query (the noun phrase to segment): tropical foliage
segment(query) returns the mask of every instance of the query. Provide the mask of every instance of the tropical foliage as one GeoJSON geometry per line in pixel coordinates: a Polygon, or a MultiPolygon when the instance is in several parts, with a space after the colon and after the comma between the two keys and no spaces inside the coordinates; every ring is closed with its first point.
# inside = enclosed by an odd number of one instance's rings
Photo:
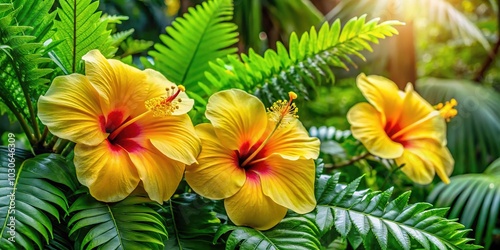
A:
{"type": "MultiPolygon", "coordinates": [[[[361,61],[370,61],[368,56],[383,39],[396,36],[406,20],[386,20],[366,15],[349,15],[349,4],[341,3],[335,10],[353,18],[327,21],[309,1],[250,1],[208,0],[183,11],[183,1],[170,0],[153,4],[169,6],[160,14],[173,21],[161,27],[167,34],[142,34],[140,30],[120,27],[129,17],[105,10],[114,5],[104,1],[34,0],[0,0],[0,111],[13,125],[0,133],[3,144],[0,148],[0,249],[361,249],[475,249],[494,246],[494,235],[498,227],[499,193],[498,160],[487,167],[500,151],[496,136],[500,117],[497,94],[485,95],[490,90],[468,83],[416,83],[426,101],[410,88],[405,93],[381,90],[385,94],[418,101],[418,113],[411,106],[388,108],[405,102],[386,103],[382,112],[370,93],[362,91],[381,123],[370,127],[353,116],[348,119],[355,129],[324,127],[323,117],[307,121],[308,104],[325,101],[325,90],[346,93],[337,81],[361,61]],[[451,185],[437,184],[428,199],[438,207],[426,202],[420,183],[431,183],[435,171],[444,168],[438,157],[449,159],[445,136],[445,119],[431,105],[452,99],[458,99],[458,115],[475,117],[466,121],[457,118],[450,123],[447,136],[458,174],[475,172],[469,175],[450,177],[451,185]],[[392,139],[419,157],[378,153],[358,130],[380,129],[381,133],[372,133],[368,141],[391,136],[393,128],[382,129],[392,110],[405,110],[398,118],[407,140],[392,139]],[[280,41],[270,45],[258,40],[261,28],[251,26],[248,21],[258,17],[260,27],[265,25],[262,7],[276,17],[272,23],[282,25],[280,41]],[[436,158],[420,154],[406,145],[419,139],[439,148],[436,158]],[[429,120],[427,114],[440,124],[423,132],[412,127],[429,120]],[[429,173],[424,182],[406,171],[405,165],[429,173]],[[477,110],[466,105],[470,92],[478,93],[477,110]],[[134,182],[122,182],[118,175],[126,172],[134,182]],[[302,10],[307,14],[304,23],[296,18],[302,10]],[[266,220],[253,223],[264,215],[266,220]],[[418,124],[411,124],[412,114],[418,124]]],[[[444,8],[450,20],[464,20],[444,0],[433,3],[444,8]]],[[[472,22],[463,28],[487,48],[487,43],[472,22]]],[[[450,166],[446,165],[447,171],[438,174],[447,181],[450,166]]],[[[344,86],[354,90],[353,77],[344,86]]],[[[344,113],[340,120],[348,124],[344,113]]]]}

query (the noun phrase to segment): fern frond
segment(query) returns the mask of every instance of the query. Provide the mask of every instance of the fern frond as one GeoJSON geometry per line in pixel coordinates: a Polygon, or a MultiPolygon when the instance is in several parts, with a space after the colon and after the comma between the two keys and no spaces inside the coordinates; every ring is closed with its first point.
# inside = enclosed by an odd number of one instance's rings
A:
{"type": "Polygon", "coordinates": [[[350,0],[341,2],[325,16],[326,20],[341,19],[345,19],[368,12],[370,16],[379,17],[384,16],[401,20],[407,22],[421,18],[425,19],[429,22],[436,23],[449,30],[456,37],[460,39],[465,43],[470,43],[476,41],[480,43],[485,49],[489,50],[490,46],[485,36],[477,26],[463,13],[456,8],[448,0],[417,0],[409,1],[379,0],[375,1],[369,0],[350,0]]]}
{"type": "Polygon", "coordinates": [[[147,50],[148,49],[155,44],[151,41],[141,40],[135,40],[130,37],[122,43],[121,42],[120,47],[123,51],[123,55],[120,56],[125,57],[129,55],[140,53],[147,50]]]}
{"type": "Polygon", "coordinates": [[[71,206],[69,211],[72,215],[68,223],[70,229],[69,236],[74,237],[79,249],[92,249],[96,248],[103,249],[163,249],[163,241],[167,234],[161,216],[153,209],[145,204],[152,203],[149,199],[141,197],[129,197],[119,202],[111,204],[103,203],[96,200],[88,194],[84,194],[77,199],[71,206]]]}
{"type": "Polygon", "coordinates": [[[134,31],[134,29],[131,29],[127,30],[119,32],[112,34],[113,46],[118,47],[119,47],[121,43],[125,41],[125,39],[129,38],[133,33],[134,31]]]}
{"type": "Polygon", "coordinates": [[[469,230],[464,229],[463,225],[443,217],[448,209],[432,208],[431,204],[425,203],[407,204],[411,192],[404,193],[391,202],[392,188],[383,192],[367,190],[356,191],[362,177],[346,185],[338,183],[340,172],[332,176],[322,175],[317,179],[316,188],[316,197],[318,204],[316,210],[316,222],[322,233],[326,234],[334,229],[341,237],[346,238],[355,249],[362,243],[366,249],[413,249],[421,247],[427,249],[476,249],[481,247],[469,244],[471,240],[463,237],[469,230]]]}
{"type": "Polygon", "coordinates": [[[62,42],[53,50],[61,62],[61,66],[64,67],[63,71],[72,73],[77,72],[81,72],[82,68],[81,59],[84,54],[93,49],[99,49],[105,57],[112,57],[118,48],[112,46],[113,40],[110,35],[111,31],[107,29],[108,20],[100,18],[102,13],[97,10],[99,2],[90,0],[59,0],[60,7],[57,11],[58,20],[54,21],[57,31],[54,35],[54,40],[62,42]]]}
{"type": "Polygon", "coordinates": [[[485,249],[489,249],[493,242],[495,226],[499,221],[500,201],[500,158],[495,161],[481,174],[469,174],[454,176],[450,178],[450,185],[445,185],[440,182],[428,197],[429,201],[434,203],[437,207],[450,207],[448,218],[459,218],[459,221],[466,226],[474,229],[475,243],[484,245],[485,249]]]}
{"type": "Polygon", "coordinates": [[[310,31],[303,34],[300,38],[294,33],[290,36],[289,52],[282,43],[277,42],[277,51],[267,50],[263,57],[251,50],[248,55],[241,55],[241,60],[233,56],[228,57],[229,64],[220,59],[210,65],[216,73],[206,73],[209,84],[205,82],[206,89],[210,90],[210,94],[220,89],[233,87],[242,88],[257,95],[268,105],[278,99],[288,99],[287,92],[291,90],[308,99],[308,87],[314,89],[317,85],[334,82],[334,76],[331,67],[340,67],[348,70],[347,64],[355,65],[350,56],[355,56],[364,59],[360,51],[365,50],[371,51],[370,43],[378,43],[379,39],[397,34],[397,30],[392,26],[403,24],[397,21],[387,21],[379,24],[377,19],[366,21],[364,15],[359,18],[354,18],[347,22],[342,29],[339,19],[331,25],[325,23],[318,32],[313,26],[310,31]]]}
{"type": "Polygon", "coordinates": [[[166,76],[169,80],[179,84],[183,84],[187,89],[188,93],[199,93],[200,89],[197,82],[205,80],[204,72],[210,69],[208,62],[237,52],[237,48],[231,48],[237,41],[237,28],[235,24],[230,22],[233,15],[233,8],[232,1],[228,0],[210,0],[199,5],[195,8],[190,8],[188,12],[182,17],[176,18],[172,25],[166,28],[167,35],[160,35],[161,43],[154,44],[155,51],[148,52],[155,60],[154,68],[166,76]]]}
{"type": "Polygon", "coordinates": [[[252,228],[224,225],[220,227],[215,236],[214,242],[218,240],[223,234],[230,233],[226,241],[226,250],[237,249],[265,249],[270,250],[289,249],[300,250],[321,249],[321,243],[319,240],[320,232],[315,223],[313,216],[309,216],[287,215],[280,223],[271,229],[266,231],[260,231],[252,228]]]}
{"type": "Polygon", "coordinates": [[[44,77],[53,70],[46,68],[41,68],[40,65],[51,60],[42,56],[41,51],[43,46],[42,43],[51,33],[52,22],[54,14],[48,12],[53,1],[50,0],[46,1],[17,1],[12,4],[1,4],[0,11],[0,67],[3,71],[0,77],[0,99],[10,110],[16,117],[20,123],[33,146],[40,137],[40,133],[36,116],[36,102],[40,94],[47,88],[46,83],[50,81],[44,77]],[[34,10],[39,11],[37,15],[30,15],[29,12],[34,10]]]}
{"type": "Polygon", "coordinates": [[[1,165],[0,172],[0,221],[0,246],[8,246],[19,249],[42,249],[53,237],[53,221],[60,221],[62,211],[65,215],[68,211],[68,202],[65,195],[57,185],[62,185],[66,188],[73,189],[75,181],[67,171],[65,159],[58,155],[40,155],[35,158],[24,160],[31,156],[29,152],[16,148],[14,153],[5,147],[0,147],[0,154],[1,165]],[[10,165],[11,159],[15,159],[15,169],[10,165]]]}
{"type": "Polygon", "coordinates": [[[213,236],[220,224],[220,220],[216,216],[214,211],[215,201],[202,198],[198,195],[193,193],[185,193],[180,195],[176,195],[163,206],[162,214],[166,221],[166,225],[169,236],[165,249],[202,249],[206,250],[213,249],[220,249],[220,246],[216,246],[212,244],[213,236]]]}

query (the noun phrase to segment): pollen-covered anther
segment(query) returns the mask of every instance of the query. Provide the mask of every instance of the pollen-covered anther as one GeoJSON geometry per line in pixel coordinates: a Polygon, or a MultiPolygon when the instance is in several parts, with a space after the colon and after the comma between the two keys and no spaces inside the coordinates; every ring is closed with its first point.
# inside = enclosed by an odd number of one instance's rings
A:
{"type": "Polygon", "coordinates": [[[181,102],[181,98],[177,98],[180,92],[185,92],[184,86],[180,85],[176,87],[172,85],[170,88],[166,88],[166,95],[150,99],[145,102],[146,108],[152,113],[154,117],[163,117],[171,115],[176,109],[179,109],[179,103],[181,102]]]}
{"type": "Polygon", "coordinates": [[[293,92],[289,92],[289,101],[284,100],[280,100],[275,102],[271,107],[267,109],[271,119],[278,123],[280,127],[286,126],[295,119],[299,118],[297,114],[298,109],[293,101],[297,98],[297,94],[293,92]]]}
{"type": "Polygon", "coordinates": [[[433,107],[438,110],[439,110],[441,116],[448,122],[458,114],[458,112],[455,108],[458,104],[457,100],[453,98],[449,101],[448,101],[444,104],[440,103],[433,107]]]}

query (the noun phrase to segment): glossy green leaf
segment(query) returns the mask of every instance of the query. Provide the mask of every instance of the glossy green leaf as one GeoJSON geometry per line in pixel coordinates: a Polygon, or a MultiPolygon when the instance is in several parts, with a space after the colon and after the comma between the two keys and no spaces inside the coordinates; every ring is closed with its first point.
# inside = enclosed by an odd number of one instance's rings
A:
{"type": "Polygon", "coordinates": [[[33,158],[26,159],[31,156],[29,152],[20,149],[1,147],[0,152],[1,167],[0,172],[0,225],[3,225],[0,229],[0,245],[13,245],[17,248],[32,249],[40,249],[54,237],[53,230],[53,223],[59,221],[68,211],[68,202],[66,196],[60,189],[61,187],[72,188],[65,183],[72,183],[72,176],[65,176],[59,173],[65,173],[67,167],[63,158],[57,155],[40,155],[33,158]],[[59,188],[56,184],[62,184],[59,188]]]}
{"type": "Polygon", "coordinates": [[[104,203],[96,200],[88,194],[83,194],[72,204],[69,210],[71,218],[68,222],[68,227],[70,228],[69,235],[74,238],[80,249],[93,249],[97,247],[105,249],[163,249],[167,234],[163,219],[153,208],[160,206],[146,198],[132,196],[116,203],[104,203]]]}

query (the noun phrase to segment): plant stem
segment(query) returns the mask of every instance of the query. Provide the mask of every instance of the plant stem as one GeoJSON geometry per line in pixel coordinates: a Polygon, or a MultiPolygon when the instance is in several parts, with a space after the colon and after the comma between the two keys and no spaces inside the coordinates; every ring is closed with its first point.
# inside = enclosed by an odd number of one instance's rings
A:
{"type": "Polygon", "coordinates": [[[59,139],[58,137],[54,135],[47,145],[46,144],[46,148],[50,149],[54,147],[54,146],[58,140],[59,139]]]}
{"type": "Polygon", "coordinates": [[[46,126],[45,125],[43,133],[39,141],[39,143],[42,143],[43,144],[47,138],[47,137],[49,133],[48,127],[46,126]]]}
{"type": "Polygon", "coordinates": [[[75,145],[75,143],[71,142],[69,142],[66,147],[62,150],[61,155],[65,157],[69,154],[74,147],[75,145]]]}
{"type": "MultiPolygon", "coordinates": [[[[483,63],[480,70],[475,74],[474,81],[477,82],[481,82],[484,78],[484,76],[494,61],[494,60],[498,54],[498,52],[500,48],[500,37],[496,41],[495,45],[490,53],[488,53],[488,57],[486,59],[483,63]]],[[[497,35],[500,36],[500,10],[497,13],[497,35]]],[[[500,0],[497,0],[497,6],[499,6],[500,8],[500,0]]]]}
{"type": "Polygon", "coordinates": [[[0,94],[3,101],[10,110],[14,115],[22,128],[27,137],[30,142],[31,145],[34,145],[36,142],[36,140],[31,132],[31,130],[26,121],[23,117],[20,112],[18,112],[14,105],[11,102],[7,101],[7,99],[0,94]]]}
{"type": "Polygon", "coordinates": [[[339,164],[335,164],[330,167],[335,168],[339,168],[344,167],[350,165],[371,155],[369,152],[366,152],[362,154],[351,158],[351,159],[348,160],[340,163],[339,164]]]}
{"type": "Polygon", "coordinates": [[[53,152],[58,153],[56,154],[61,154],[64,150],[66,147],[71,141],[63,139],[60,139],[59,143],[53,150],[53,152]]]}

